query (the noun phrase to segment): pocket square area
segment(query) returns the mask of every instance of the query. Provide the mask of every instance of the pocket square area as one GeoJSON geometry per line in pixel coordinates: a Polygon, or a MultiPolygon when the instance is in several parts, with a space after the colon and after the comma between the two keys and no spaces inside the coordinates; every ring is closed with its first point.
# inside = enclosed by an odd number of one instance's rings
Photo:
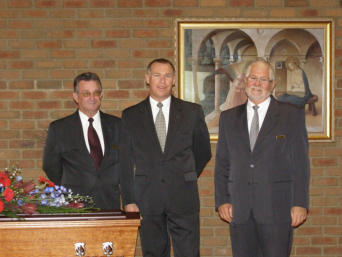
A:
{"type": "Polygon", "coordinates": [[[276,136],[276,140],[283,139],[285,138],[285,135],[281,134],[283,135],[278,135],[276,136]]]}
{"type": "Polygon", "coordinates": [[[119,150],[119,146],[117,145],[112,145],[112,149],[115,150],[119,150]]]}

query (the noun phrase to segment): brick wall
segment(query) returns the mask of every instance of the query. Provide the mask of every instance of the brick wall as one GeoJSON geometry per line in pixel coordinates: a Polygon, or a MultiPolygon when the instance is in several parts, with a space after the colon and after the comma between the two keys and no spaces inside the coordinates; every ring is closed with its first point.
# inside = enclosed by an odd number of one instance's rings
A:
{"type": "MultiPolygon", "coordinates": [[[[99,73],[105,88],[103,110],[120,116],[122,109],[136,103],[145,97],[147,92],[143,79],[146,64],[153,58],[160,57],[174,58],[174,18],[291,18],[306,17],[325,18],[329,17],[334,18],[336,42],[335,72],[336,78],[333,84],[335,95],[335,128],[336,140],[332,143],[310,143],[310,156],[312,168],[311,187],[311,211],[308,221],[296,231],[292,256],[310,257],[319,256],[342,256],[342,157],[341,137],[342,133],[342,18],[342,1],[338,0],[6,0],[0,0],[0,167],[4,168],[14,162],[24,169],[24,177],[30,178],[42,175],[41,166],[42,151],[48,125],[51,121],[74,111],[75,106],[71,98],[72,79],[81,72],[90,70],[99,73]]],[[[213,189],[213,168],[215,160],[213,157],[199,181],[202,206],[201,211],[201,256],[231,256],[228,234],[228,226],[219,220],[214,210],[213,189]]],[[[141,256],[141,251],[138,245],[137,256],[141,256]]]]}

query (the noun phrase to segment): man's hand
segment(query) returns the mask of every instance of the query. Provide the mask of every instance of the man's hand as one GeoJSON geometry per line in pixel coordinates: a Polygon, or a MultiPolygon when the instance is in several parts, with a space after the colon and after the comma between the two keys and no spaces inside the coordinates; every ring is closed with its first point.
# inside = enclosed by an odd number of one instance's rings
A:
{"type": "Polygon", "coordinates": [[[218,211],[219,215],[223,220],[228,222],[229,223],[233,222],[232,221],[233,215],[233,208],[232,204],[227,203],[219,206],[218,211]]]}
{"type": "Polygon", "coordinates": [[[132,203],[133,204],[129,204],[125,205],[124,210],[126,212],[140,212],[139,208],[138,207],[136,204],[132,203]]]}
{"type": "Polygon", "coordinates": [[[291,208],[292,227],[296,227],[303,223],[306,220],[307,216],[307,209],[302,207],[296,206],[295,206],[291,208]]]}

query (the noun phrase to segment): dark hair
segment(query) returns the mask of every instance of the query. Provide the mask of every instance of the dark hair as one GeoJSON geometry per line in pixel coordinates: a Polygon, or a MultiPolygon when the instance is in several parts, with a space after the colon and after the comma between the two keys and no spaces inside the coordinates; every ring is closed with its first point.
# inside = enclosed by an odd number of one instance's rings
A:
{"type": "Polygon", "coordinates": [[[150,62],[147,67],[147,73],[149,74],[151,70],[151,66],[155,63],[159,63],[168,64],[170,65],[173,71],[174,74],[175,72],[175,68],[172,62],[167,59],[163,58],[157,58],[159,59],[155,59],[150,62]]]}
{"type": "Polygon", "coordinates": [[[74,85],[74,92],[77,93],[78,93],[78,86],[81,80],[82,81],[96,81],[99,86],[101,91],[102,91],[102,85],[99,76],[95,73],[90,72],[86,72],[86,73],[79,74],[74,80],[73,87],[74,85]]]}

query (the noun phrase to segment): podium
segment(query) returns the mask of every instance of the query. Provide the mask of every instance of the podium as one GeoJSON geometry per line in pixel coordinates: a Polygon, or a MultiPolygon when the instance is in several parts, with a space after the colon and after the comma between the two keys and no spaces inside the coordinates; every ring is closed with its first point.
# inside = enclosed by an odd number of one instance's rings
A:
{"type": "Polygon", "coordinates": [[[138,213],[125,213],[121,211],[103,211],[101,212],[88,213],[48,214],[20,215],[21,220],[10,218],[0,215],[0,246],[1,256],[18,257],[41,257],[45,256],[54,257],[93,256],[134,257],[138,227],[140,224],[140,218],[138,213]]]}

